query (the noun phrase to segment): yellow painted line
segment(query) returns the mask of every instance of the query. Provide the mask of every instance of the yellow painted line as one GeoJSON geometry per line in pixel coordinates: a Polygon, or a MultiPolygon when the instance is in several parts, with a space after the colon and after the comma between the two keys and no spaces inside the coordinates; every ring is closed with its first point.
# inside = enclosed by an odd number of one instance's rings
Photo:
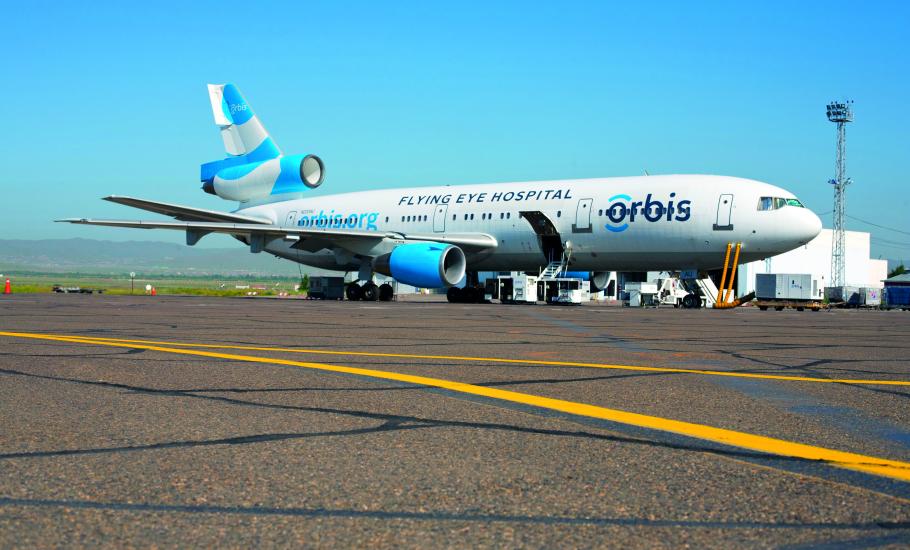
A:
{"type": "MultiPolygon", "coordinates": [[[[132,339],[123,339],[74,335],[59,335],[65,337],[101,341],[212,349],[230,349],[250,351],[280,352],[323,355],[354,356],[461,361],[550,366],[576,367],[651,372],[692,374],[729,377],[817,383],[832,383],[862,385],[877,385],[910,386],[910,381],[902,380],[849,379],[839,378],[824,378],[710,370],[593,363],[528,359],[519,359],[442,355],[431,355],[331,350],[253,346],[222,344],[208,344],[132,339]]],[[[29,333],[0,332],[3,336],[15,336],[29,333]]]]}
{"type": "Polygon", "coordinates": [[[157,345],[96,340],[90,338],[24,333],[0,332],[0,336],[6,336],[125,348],[140,349],[183,355],[198,356],[246,362],[293,366],[323,371],[349,374],[439,388],[455,392],[557,411],[574,415],[594,418],[681,435],[760,452],[826,463],[843,468],[910,482],[910,463],[846,452],[720,428],[557,399],[442,379],[371,369],[263,357],[167,347],[157,345]]]}

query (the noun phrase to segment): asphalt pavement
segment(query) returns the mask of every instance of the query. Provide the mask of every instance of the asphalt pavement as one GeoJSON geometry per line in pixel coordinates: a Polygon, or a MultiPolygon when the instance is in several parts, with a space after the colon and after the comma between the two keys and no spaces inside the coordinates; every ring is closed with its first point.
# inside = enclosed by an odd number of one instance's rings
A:
{"type": "Polygon", "coordinates": [[[0,297],[0,547],[83,546],[528,547],[897,548],[910,546],[910,317],[907,312],[634,309],[593,305],[577,307],[448,304],[431,298],[385,303],[191,297],[15,294],[0,297]]]}

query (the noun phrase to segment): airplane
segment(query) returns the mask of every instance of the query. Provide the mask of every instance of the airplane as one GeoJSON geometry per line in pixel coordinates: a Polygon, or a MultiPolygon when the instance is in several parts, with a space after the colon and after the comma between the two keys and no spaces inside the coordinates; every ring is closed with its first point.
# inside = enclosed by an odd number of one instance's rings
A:
{"type": "Polygon", "coordinates": [[[105,200],[172,217],[162,221],[73,218],[56,221],[91,225],[184,231],[190,247],[210,233],[230,234],[255,253],[263,252],[320,269],[357,273],[357,279],[345,288],[348,300],[392,300],[393,286],[374,284],[375,272],[411,286],[447,290],[449,302],[482,302],[484,293],[476,288],[478,271],[534,271],[559,261],[564,268],[590,275],[594,291],[603,288],[609,271],[705,271],[722,268],[727,243],[742,243],[740,259],[743,263],[764,259],[804,245],[821,232],[821,220],[788,190],[745,178],[710,175],[660,175],[368,190],[307,198],[307,192],[322,185],[326,171],[322,158],[312,154],[284,155],[236,86],[232,84],[208,84],[212,112],[224,142],[226,158],[200,165],[203,191],[240,204],[230,213],[124,196],[105,196],[105,200]],[[465,278],[465,288],[456,287],[465,278]]]}

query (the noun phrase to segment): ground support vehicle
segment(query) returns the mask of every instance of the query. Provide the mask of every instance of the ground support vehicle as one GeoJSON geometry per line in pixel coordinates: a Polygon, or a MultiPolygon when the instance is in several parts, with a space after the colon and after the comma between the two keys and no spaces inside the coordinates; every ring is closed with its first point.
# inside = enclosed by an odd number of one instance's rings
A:
{"type": "Polygon", "coordinates": [[[309,278],[309,283],[308,298],[317,299],[340,300],[344,299],[345,289],[344,277],[325,277],[319,276],[309,278]]]}
{"type": "Polygon", "coordinates": [[[495,279],[496,285],[491,294],[494,297],[499,299],[501,304],[512,304],[516,303],[525,304],[531,304],[536,303],[537,297],[538,277],[533,275],[521,274],[517,275],[499,276],[495,279]]]}
{"type": "Polygon", "coordinates": [[[658,305],[658,287],[657,283],[638,282],[625,283],[623,290],[628,296],[628,306],[633,307],[654,306],[658,305]]]}
{"type": "Polygon", "coordinates": [[[538,281],[537,290],[537,298],[545,303],[553,305],[579,305],[590,300],[590,282],[588,281],[575,278],[546,278],[538,281]]]}
{"type": "Polygon", "coordinates": [[[101,294],[105,291],[102,289],[82,288],[77,286],[73,287],[64,287],[60,285],[54,285],[52,289],[54,293],[68,293],[91,294],[96,293],[101,294]]]}

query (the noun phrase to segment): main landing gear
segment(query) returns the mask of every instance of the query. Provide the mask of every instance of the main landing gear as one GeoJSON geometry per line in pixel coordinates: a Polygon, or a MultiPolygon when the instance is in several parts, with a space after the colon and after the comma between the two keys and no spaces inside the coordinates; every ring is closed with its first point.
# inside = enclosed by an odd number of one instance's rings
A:
{"type": "Polygon", "coordinates": [[[485,292],[483,288],[477,287],[466,287],[462,288],[456,287],[450,287],[447,292],[447,298],[450,303],[485,303],[485,292]]]}
{"type": "Polygon", "coordinates": [[[355,282],[348,284],[345,290],[345,296],[348,301],[356,301],[360,300],[367,301],[391,301],[394,296],[394,290],[391,284],[385,283],[381,285],[377,285],[370,281],[361,285],[355,282]]]}
{"type": "Polygon", "coordinates": [[[455,287],[450,287],[447,292],[447,298],[449,303],[485,303],[485,288],[481,286],[479,281],[478,272],[469,270],[466,274],[465,285],[463,288],[455,287]]]}

